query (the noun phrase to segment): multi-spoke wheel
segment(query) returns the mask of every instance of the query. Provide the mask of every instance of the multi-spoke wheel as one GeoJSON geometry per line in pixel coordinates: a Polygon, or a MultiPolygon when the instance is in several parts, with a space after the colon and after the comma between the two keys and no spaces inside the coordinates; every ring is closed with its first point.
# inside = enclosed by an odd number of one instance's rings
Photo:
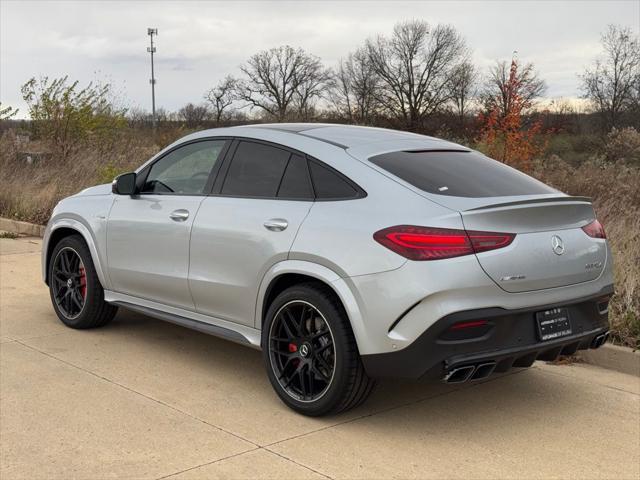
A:
{"type": "Polygon", "coordinates": [[[65,247],[59,250],[53,262],[53,268],[51,280],[54,300],[62,314],[69,319],[75,319],[84,309],[87,291],[85,267],[79,254],[70,247],[65,247]]]}
{"type": "Polygon", "coordinates": [[[287,405],[303,414],[315,416],[330,413],[337,413],[355,407],[365,400],[373,388],[374,382],[366,376],[358,353],[357,346],[344,309],[333,292],[321,284],[307,283],[288,288],[277,296],[268,309],[263,329],[263,352],[269,378],[278,395],[287,405]]]}
{"type": "Polygon", "coordinates": [[[317,400],[325,393],[331,382],[335,369],[335,356],[334,339],[330,328],[321,313],[310,303],[301,300],[290,302],[281,307],[271,324],[269,338],[269,346],[271,365],[282,388],[295,399],[305,402],[317,400]]]}
{"type": "Polygon", "coordinates": [[[117,308],[104,302],[104,292],[97,276],[90,252],[82,237],[75,235],[62,238],[54,248],[48,260],[48,280],[52,302],[57,315],[66,325],[75,328],[90,328],[104,325],[112,319],[116,312],[117,308]]]}

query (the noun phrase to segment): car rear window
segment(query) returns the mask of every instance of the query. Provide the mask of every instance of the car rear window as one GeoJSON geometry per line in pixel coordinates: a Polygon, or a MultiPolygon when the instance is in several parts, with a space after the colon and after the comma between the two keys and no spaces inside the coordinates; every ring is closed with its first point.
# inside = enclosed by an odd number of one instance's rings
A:
{"type": "Polygon", "coordinates": [[[486,197],[556,193],[554,189],[511,167],[473,151],[398,151],[370,157],[369,161],[425,192],[442,195],[465,197],[486,197]]]}

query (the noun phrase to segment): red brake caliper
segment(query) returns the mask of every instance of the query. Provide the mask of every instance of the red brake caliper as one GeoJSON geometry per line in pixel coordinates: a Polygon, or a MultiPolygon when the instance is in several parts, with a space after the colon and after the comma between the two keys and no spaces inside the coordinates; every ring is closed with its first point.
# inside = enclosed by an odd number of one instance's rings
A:
{"type": "MultiPolygon", "coordinates": [[[[294,353],[298,351],[297,345],[293,343],[289,343],[288,346],[288,350],[290,353],[294,353]]],[[[295,358],[292,360],[292,364],[294,368],[297,368],[300,362],[300,358],[295,358]]]]}
{"type": "Polygon", "coordinates": [[[79,275],[80,291],[83,298],[86,298],[86,274],[84,266],[81,265],[79,268],[79,275]]]}

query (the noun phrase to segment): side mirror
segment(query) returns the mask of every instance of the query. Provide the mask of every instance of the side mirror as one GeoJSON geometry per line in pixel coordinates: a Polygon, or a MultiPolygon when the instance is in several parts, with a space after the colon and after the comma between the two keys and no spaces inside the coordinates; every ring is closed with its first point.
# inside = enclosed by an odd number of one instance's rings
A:
{"type": "Polygon", "coordinates": [[[120,195],[131,195],[135,194],[136,186],[136,172],[131,172],[122,174],[115,178],[112,184],[112,193],[120,195]]]}

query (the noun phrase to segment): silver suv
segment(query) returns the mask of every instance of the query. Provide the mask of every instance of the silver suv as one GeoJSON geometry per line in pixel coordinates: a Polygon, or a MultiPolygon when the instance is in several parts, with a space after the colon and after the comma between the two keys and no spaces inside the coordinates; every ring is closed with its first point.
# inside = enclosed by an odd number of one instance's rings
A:
{"type": "Polygon", "coordinates": [[[262,350],[269,379],[280,398],[293,409],[309,416],[341,412],[364,402],[379,377],[434,378],[451,383],[484,379],[494,371],[503,371],[603,344],[608,332],[607,307],[613,291],[610,250],[589,199],[565,195],[509,167],[462,146],[434,138],[392,130],[324,124],[279,124],[223,128],[191,134],[166,148],[134,172],[121,175],[111,184],[89,188],[57,204],[44,237],[42,266],[58,318],[73,329],[106,325],[120,306],[262,350]]]}

